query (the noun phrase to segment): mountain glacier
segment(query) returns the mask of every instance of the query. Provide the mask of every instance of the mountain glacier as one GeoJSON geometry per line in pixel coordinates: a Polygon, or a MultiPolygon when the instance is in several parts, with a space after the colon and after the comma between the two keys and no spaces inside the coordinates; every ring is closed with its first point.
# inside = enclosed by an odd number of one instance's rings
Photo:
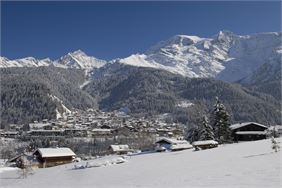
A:
{"type": "Polygon", "coordinates": [[[281,36],[281,32],[276,32],[260,33],[251,35],[241,36],[228,31],[220,31],[219,33],[210,38],[202,38],[197,36],[177,35],[167,40],[160,42],[147,50],[144,54],[134,54],[122,59],[114,59],[109,62],[87,55],[80,50],[70,53],[54,61],[49,59],[37,60],[31,57],[14,60],[9,60],[5,57],[1,57],[0,62],[0,67],[29,67],[48,66],[52,65],[57,67],[82,69],[87,72],[91,72],[102,67],[108,69],[112,69],[124,65],[143,67],[147,67],[164,70],[187,77],[194,78],[214,78],[231,82],[239,80],[249,76],[261,67],[261,66],[274,61],[281,66],[282,43],[281,36]]]}

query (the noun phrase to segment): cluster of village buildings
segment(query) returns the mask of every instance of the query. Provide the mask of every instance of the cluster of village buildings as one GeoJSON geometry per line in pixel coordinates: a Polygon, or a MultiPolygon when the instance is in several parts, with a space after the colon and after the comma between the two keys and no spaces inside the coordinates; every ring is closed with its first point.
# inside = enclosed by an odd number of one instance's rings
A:
{"type": "Polygon", "coordinates": [[[141,118],[136,118],[132,117],[120,112],[104,112],[97,110],[90,109],[87,111],[78,111],[68,114],[61,118],[54,120],[44,120],[41,122],[34,122],[27,125],[16,125],[10,124],[6,130],[0,130],[1,137],[14,138],[25,138],[48,137],[54,138],[55,137],[108,137],[118,135],[130,135],[136,133],[143,133],[155,135],[159,136],[176,137],[183,137],[185,133],[185,126],[181,124],[168,124],[153,118],[149,119],[141,118]]]}

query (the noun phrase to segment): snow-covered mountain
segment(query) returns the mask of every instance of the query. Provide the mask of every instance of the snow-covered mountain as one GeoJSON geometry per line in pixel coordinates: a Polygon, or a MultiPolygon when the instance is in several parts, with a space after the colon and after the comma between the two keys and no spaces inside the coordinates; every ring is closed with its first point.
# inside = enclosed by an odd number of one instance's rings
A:
{"type": "Polygon", "coordinates": [[[0,57],[0,67],[32,67],[53,65],[58,67],[82,69],[89,73],[95,69],[104,68],[99,72],[108,72],[122,65],[127,65],[141,67],[147,67],[164,70],[187,77],[194,78],[214,78],[226,81],[237,81],[249,76],[263,65],[273,61],[275,58],[281,65],[282,33],[278,32],[261,33],[252,35],[240,36],[228,31],[222,31],[210,38],[201,38],[197,36],[177,35],[165,41],[160,42],[152,47],[146,52],[142,54],[134,54],[128,57],[121,59],[115,59],[109,62],[87,55],[80,50],[70,53],[54,61],[49,59],[37,60],[31,57],[14,60],[9,60],[4,57],[0,57]]]}
{"type": "Polygon", "coordinates": [[[28,57],[20,59],[12,60],[10,60],[4,57],[0,57],[0,68],[17,67],[34,67],[45,66],[49,66],[51,64],[51,60],[48,58],[40,60],[36,59],[32,57],[28,57]]]}
{"type": "Polygon", "coordinates": [[[240,81],[240,83],[241,83],[249,85],[260,84],[267,83],[275,81],[281,81],[281,68],[282,70],[281,63],[282,51],[282,47],[279,49],[277,49],[277,53],[276,56],[271,57],[267,62],[262,65],[251,74],[240,81]]]}
{"type": "Polygon", "coordinates": [[[275,56],[282,56],[278,52],[281,47],[281,33],[276,32],[255,34],[255,35],[240,36],[228,31],[220,31],[218,34],[211,38],[202,38],[195,36],[177,35],[165,41],[159,43],[151,48],[145,54],[135,54],[123,59],[118,59],[116,62],[133,66],[148,67],[167,70],[174,73],[193,78],[198,77],[213,77],[221,80],[230,81],[235,81],[243,78],[247,76],[257,69],[263,64],[269,61],[275,56]]]}
{"type": "Polygon", "coordinates": [[[105,65],[107,62],[103,60],[98,59],[94,57],[86,55],[85,53],[80,50],[77,50],[77,51],[70,53],[53,62],[53,65],[59,67],[70,68],[74,68],[87,70],[89,71],[95,68],[99,68],[105,65]]]}
{"type": "Polygon", "coordinates": [[[72,68],[81,69],[89,71],[94,69],[95,68],[99,68],[105,65],[106,61],[98,59],[94,57],[86,55],[85,53],[80,50],[76,51],[68,54],[62,57],[57,60],[53,61],[48,58],[40,60],[36,59],[32,57],[22,58],[23,59],[10,60],[4,57],[0,57],[0,68],[15,67],[31,67],[48,66],[52,65],[57,67],[66,68],[72,68]]]}

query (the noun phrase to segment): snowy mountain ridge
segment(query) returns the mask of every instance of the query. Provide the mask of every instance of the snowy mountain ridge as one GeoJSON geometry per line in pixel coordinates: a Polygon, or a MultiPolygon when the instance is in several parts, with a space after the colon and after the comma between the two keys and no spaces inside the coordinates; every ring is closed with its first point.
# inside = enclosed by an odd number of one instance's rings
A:
{"type": "Polygon", "coordinates": [[[71,68],[82,69],[88,71],[90,71],[96,68],[99,68],[105,65],[107,62],[103,60],[98,59],[94,57],[86,55],[85,53],[80,50],[79,50],[69,53],[62,57],[54,61],[53,61],[48,58],[40,60],[36,59],[32,57],[22,58],[23,59],[10,60],[4,57],[0,57],[0,68],[17,67],[30,67],[49,66],[53,66],[63,68],[71,68]]]}
{"type": "Polygon", "coordinates": [[[276,61],[281,65],[281,57],[282,41],[281,32],[275,32],[261,33],[243,36],[237,35],[229,31],[220,31],[219,33],[210,38],[202,38],[197,36],[179,35],[174,36],[164,41],[158,43],[150,48],[144,53],[137,53],[121,59],[115,59],[109,62],[87,55],[80,50],[70,53],[54,61],[49,59],[37,60],[32,57],[14,60],[9,60],[4,57],[0,57],[0,68],[11,67],[30,67],[47,66],[51,65],[63,68],[73,68],[86,70],[86,72],[91,72],[92,70],[101,68],[106,69],[111,69],[120,65],[126,65],[140,67],[147,67],[164,70],[187,77],[194,78],[214,78],[231,82],[239,80],[250,75],[266,63],[276,61]]]}
{"type": "Polygon", "coordinates": [[[165,41],[159,43],[151,48],[145,54],[135,54],[123,59],[118,60],[119,63],[125,64],[133,66],[148,67],[167,70],[174,73],[193,78],[202,77],[211,77],[227,81],[235,81],[244,78],[260,67],[260,66],[269,61],[276,56],[281,57],[281,53],[279,53],[279,49],[281,49],[281,33],[263,33],[252,35],[240,36],[228,31],[221,31],[212,38],[201,38],[193,36],[179,35],[173,37],[165,41]]]}
{"type": "Polygon", "coordinates": [[[90,71],[95,68],[99,68],[105,65],[107,62],[103,60],[101,60],[91,56],[87,56],[83,51],[79,50],[76,51],[71,53],[68,53],[68,54],[53,62],[53,65],[58,67],[71,68],[83,69],[89,71],[90,71]]]}

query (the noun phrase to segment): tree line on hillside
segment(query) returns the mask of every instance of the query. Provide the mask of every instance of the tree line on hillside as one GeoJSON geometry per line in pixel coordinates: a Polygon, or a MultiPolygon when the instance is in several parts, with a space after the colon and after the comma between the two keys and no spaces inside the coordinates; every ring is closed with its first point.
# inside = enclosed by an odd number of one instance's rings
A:
{"type": "Polygon", "coordinates": [[[52,119],[56,118],[56,109],[61,110],[61,102],[53,99],[56,97],[68,108],[72,109],[73,108],[84,109],[97,107],[96,102],[88,93],[80,89],[79,87],[85,80],[85,75],[83,71],[74,69],[64,69],[52,67],[39,67],[37,68],[10,68],[0,69],[1,79],[0,87],[1,89],[1,106],[0,110],[1,118],[0,117],[2,127],[10,123],[18,123],[22,124],[31,122],[37,120],[48,119],[52,119]],[[54,96],[52,100],[52,96],[54,96]]]}
{"type": "Polygon", "coordinates": [[[201,140],[199,141],[210,140],[215,140],[222,144],[223,143],[231,143],[232,141],[230,125],[230,116],[225,107],[223,103],[216,97],[216,102],[210,115],[211,121],[211,123],[208,119],[208,117],[206,114],[202,115],[202,119],[197,127],[191,128],[188,132],[188,138],[191,142],[201,140]]]}

